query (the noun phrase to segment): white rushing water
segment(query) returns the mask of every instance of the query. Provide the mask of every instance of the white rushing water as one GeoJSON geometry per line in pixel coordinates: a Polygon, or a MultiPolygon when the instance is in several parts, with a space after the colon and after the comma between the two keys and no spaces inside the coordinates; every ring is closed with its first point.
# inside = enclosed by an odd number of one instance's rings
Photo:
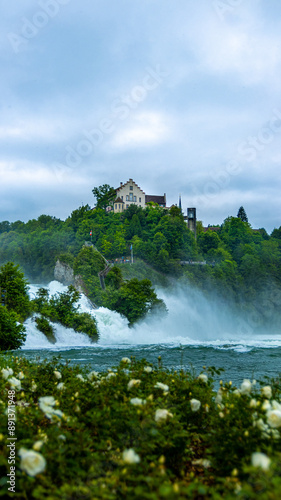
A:
{"type": "MultiPolygon", "coordinates": [[[[244,321],[228,307],[224,307],[220,302],[207,300],[200,292],[188,288],[169,293],[159,290],[158,295],[165,300],[169,313],[163,316],[151,316],[132,328],[128,328],[128,321],[118,313],[104,308],[94,309],[85,295],[81,294],[79,304],[81,312],[87,312],[94,316],[97,322],[99,334],[99,339],[98,343],[93,344],[88,336],[57,324],[53,324],[56,340],[56,344],[51,344],[42,333],[38,331],[34,322],[30,317],[25,323],[27,331],[27,338],[23,349],[52,349],[56,350],[90,346],[99,347],[113,347],[140,345],[160,345],[173,346],[177,345],[196,346],[208,346],[220,349],[234,349],[239,352],[244,352],[255,347],[281,347],[281,333],[257,332],[256,323],[244,321]]],[[[51,295],[66,291],[67,287],[56,281],[52,281],[47,287],[51,295]]],[[[30,297],[34,298],[40,285],[30,285],[30,297]]]]}

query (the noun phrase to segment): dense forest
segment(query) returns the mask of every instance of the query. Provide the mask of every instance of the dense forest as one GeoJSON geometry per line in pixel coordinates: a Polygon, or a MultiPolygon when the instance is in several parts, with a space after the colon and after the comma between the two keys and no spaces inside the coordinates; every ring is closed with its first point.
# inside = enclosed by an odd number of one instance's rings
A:
{"type": "Polygon", "coordinates": [[[75,209],[65,221],[44,214],[25,223],[18,221],[12,223],[5,221],[0,223],[0,265],[10,261],[20,265],[29,281],[43,283],[52,280],[55,264],[58,259],[68,263],[83,279],[91,300],[97,304],[112,308],[127,316],[131,323],[156,306],[164,307],[158,300],[146,278],[147,266],[165,278],[166,285],[187,284],[200,288],[205,294],[219,296],[221,301],[231,302],[246,313],[251,313],[251,321],[257,325],[269,322],[278,324],[281,299],[281,227],[269,234],[263,229],[252,229],[242,206],[236,216],[228,216],[221,225],[205,229],[197,222],[197,239],[188,228],[180,209],[176,206],[166,209],[150,203],[145,209],[132,205],[122,213],[108,212],[98,204],[94,210],[88,205],[75,209]],[[129,260],[132,247],[136,265],[128,267],[119,263],[112,268],[106,278],[107,292],[100,290],[97,273],[104,267],[104,262],[97,251],[94,255],[94,247],[110,262],[129,260]],[[130,311],[130,298],[139,296],[143,292],[148,298],[149,306],[140,314],[139,309],[135,314],[130,311]],[[94,246],[92,250],[82,246],[91,240],[94,246]],[[138,269],[139,275],[134,275],[134,269],[138,269]],[[143,276],[139,268],[142,262],[143,276]],[[126,272],[132,280],[127,280],[126,272]]]}

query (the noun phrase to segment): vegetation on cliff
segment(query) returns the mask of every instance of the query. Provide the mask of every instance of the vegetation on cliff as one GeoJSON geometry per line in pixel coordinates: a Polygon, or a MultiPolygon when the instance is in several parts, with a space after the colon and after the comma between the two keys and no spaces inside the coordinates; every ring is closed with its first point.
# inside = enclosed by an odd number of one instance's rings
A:
{"type": "MultiPolygon", "coordinates": [[[[108,278],[106,293],[100,288],[98,274],[105,266],[104,260],[97,252],[94,263],[92,255],[86,250],[80,251],[86,241],[91,241],[107,260],[116,262],[122,271],[122,294],[126,296],[124,288],[128,279],[156,279],[156,274],[146,275],[149,267],[163,277],[163,285],[176,280],[181,283],[198,287],[207,294],[216,294],[224,301],[232,302],[245,313],[255,317],[256,324],[265,325],[268,321],[277,325],[280,320],[281,288],[281,228],[274,230],[270,236],[264,229],[253,230],[243,207],[239,208],[237,217],[227,217],[221,226],[212,227],[205,231],[199,222],[196,241],[193,234],[188,228],[178,207],[167,209],[154,205],[143,209],[131,204],[127,210],[120,214],[108,213],[102,208],[92,209],[87,205],[77,209],[64,221],[49,216],[43,215],[26,223],[19,221],[12,223],[5,221],[0,224],[0,262],[4,263],[9,259],[21,265],[30,281],[44,282],[52,280],[54,267],[58,258],[72,266],[75,273],[83,276],[83,281],[91,299],[98,305],[105,305],[111,308],[118,308],[118,296],[121,292],[116,280],[108,278]],[[124,265],[118,262],[130,259],[130,250],[132,246],[134,257],[144,263],[143,271],[139,263],[135,271],[126,269],[124,265]]],[[[124,310],[121,312],[129,318],[130,312],[124,310]]]]}
{"type": "Polygon", "coordinates": [[[124,280],[121,269],[116,266],[112,266],[105,278],[106,288],[102,290],[98,273],[106,267],[107,262],[97,250],[92,246],[84,246],[75,259],[73,265],[74,273],[82,278],[85,294],[98,306],[103,306],[118,312],[127,318],[130,325],[143,318],[149,313],[155,312],[166,313],[166,308],[162,300],[158,299],[150,280],[146,279],[140,280],[136,278],[129,280],[124,280]]]}
{"type": "Polygon", "coordinates": [[[98,336],[97,328],[95,319],[89,313],[79,313],[79,306],[75,305],[79,301],[80,293],[72,286],[69,287],[67,292],[58,294],[49,298],[48,291],[43,288],[39,289],[37,296],[34,300],[30,300],[28,292],[28,283],[19,267],[11,262],[9,262],[0,268],[0,284],[1,294],[0,317],[0,350],[4,350],[19,349],[24,344],[26,337],[26,332],[23,322],[27,317],[36,313],[34,320],[38,329],[45,334],[49,341],[55,343],[55,334],[54,329],[48,320],[60,323],[66,327],[70,327],[79,332],[85,333],[94,340],[97,340],[98,336]]]}
{"type": "Polygon", "coordinates": [[[77,303],[80,297],[80,293],[71,284],[68,288],[67,292],[62,292],[50,297],[47,289],[41,288],[38,291],[36,298],[32,301],[33,309],[36,312],[40,313],[39,320],[36,318],[37,322],[41,328],[40,328],[50,341],[52,341],[52,326],[47,322],[47,318],[53,322],[59,323],[68,328],[72,328],[76,331],[85,333],[92,339],[96,341],[98,338],[98,333],[95,319],[88,313],[83,313],[79,312],[79,306],[77,303]]]}

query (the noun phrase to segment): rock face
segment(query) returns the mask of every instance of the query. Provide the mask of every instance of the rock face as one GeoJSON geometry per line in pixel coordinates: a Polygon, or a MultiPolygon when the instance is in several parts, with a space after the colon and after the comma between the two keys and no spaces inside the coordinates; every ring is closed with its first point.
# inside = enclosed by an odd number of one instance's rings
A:
{"type": "Polygon", "coordinates": [[[54,271],[54,276],[55,280],[56,280],[67,286],[73,284],[74,284],[74,273],[72,268],[67,264],[60,262],[60,260],[57,260],[54,271]]]}
{"type": "MultiPolygon", "coordinates": [[[[80,275],[74,275],[73,269],[67,264],[60,262],[60,260],[57,260],[54,271],[54,279],[66,286],[73,285],[79,293],[83,293],[87,296],[87,291],[82,278],[80,275]]],[[[97,309],[97,306],[87,297],[89,304],[93,309],[97,309]]]]}

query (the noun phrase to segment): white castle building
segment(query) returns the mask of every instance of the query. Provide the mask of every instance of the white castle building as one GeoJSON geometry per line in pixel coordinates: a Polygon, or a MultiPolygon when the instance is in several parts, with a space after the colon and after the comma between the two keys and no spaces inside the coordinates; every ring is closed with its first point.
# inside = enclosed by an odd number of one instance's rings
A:
{"type": "Polygon", "coordinates": [[[144,191],[132,180],[134,179],[130,179],[125,183],[120,182],[120,186],[116,190],[116,198],[113,205],[113,209],[115,213],[119,213],[124,211],[131,205],[133,204],[139,207],[144,208],[150,202],[158,203],[157,204],[162,207],[166,207],[166,193],[162,196],[156,195],[146,195],[144,191]]]}

